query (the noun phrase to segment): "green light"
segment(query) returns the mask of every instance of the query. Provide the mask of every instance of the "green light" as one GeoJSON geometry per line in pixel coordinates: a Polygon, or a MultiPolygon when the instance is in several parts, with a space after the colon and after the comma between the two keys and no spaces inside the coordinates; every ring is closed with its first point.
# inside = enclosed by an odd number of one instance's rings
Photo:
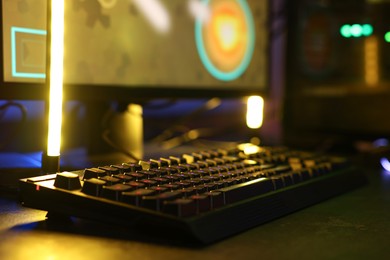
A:
{"type": "Polygon", "coordinates": [[[368,24],[364,24],[363,26],[362,24],[362,32],[364,36],[369,36],[373,33],[373,29],[372,25],[368,24]]]}
{"type": "Polygon", "coordinates": [[[362,36],[362,32],[363,30],[361,25],[357,24],[353,24],[352,26],[351,24],[350,31],[351,35],[354,37],[360,37],[362,36]]]}
{"type": "Polygon", "coordinates": [[[347,38],[351,37],[350,27],[351,27],[350,25],[346,24],[344,25],[340,28],[340,32],[342,36],[347,38]]]}
{"type": "Polygon", "coordinates": [[[384,36],[385,41],[389,43],[390,43],[390,31],[388,32],[386,32],[386,34],[384,36]]]}
{"type": "Polygon", "coordinates": [[[351,24],[353,25],[347,24],[343,24],[340,29],[340,33],[343,37],[347,38],[354,37],[356,38],[361,37],[366,37],[370,36],[373,32],[373,26],[370,24],[351,24]]]}

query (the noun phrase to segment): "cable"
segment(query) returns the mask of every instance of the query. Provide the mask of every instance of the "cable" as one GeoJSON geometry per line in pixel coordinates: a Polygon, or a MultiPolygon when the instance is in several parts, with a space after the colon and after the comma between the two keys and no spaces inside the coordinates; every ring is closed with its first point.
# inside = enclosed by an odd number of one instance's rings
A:
{"type": "Polygon", "coordinates": [[[144,109],[157,110],[164,109],[172,106],[173,105],[177,103],[177,99],[170,99],[166,100],[162,100],[166,102],[157,103],[156,105],[153,101],[154,104],[153,104],[150,102],[147,103],[143,105],[144,109]]]}
{"type": "Polygon", "coordinates": [[[102,136],[103,140],[109,145],[116,150],[122,153],[130,158],[135,161],[137,162],[142,158],[139,158],[129,151],[128,151],[123,147],[121,147],[113,141],[111,140],[110,135],[111,131],[107,129],[103,131],[102,136]]]}
{"type": "Polygon", "coordinates": [[[169,139],[173,137],[179,132],[179,134],[185,135],[187,135],[185,134],[192,130],[185,126],[185,123],[207,111],[213,110],[221,104],[221,100],[218,98],[213,98],[208,100],[199,107],[190,113],[184,116],[179,119],[170,127],[166,129],[160,134],[150,140],[153,142],[160,143],[169,139]]]}
{"type": "Polygon", "coordinates": [[[214,135],[216,133],[215,129],[211,128],[200,128],[196,129],[191,129],[187,131],[182,134],[177,136],[161,142],[161,147],[165,149],[170,149],[186,143],[194,141],[200,138],[201,137],[206,137],[214,135]]]}

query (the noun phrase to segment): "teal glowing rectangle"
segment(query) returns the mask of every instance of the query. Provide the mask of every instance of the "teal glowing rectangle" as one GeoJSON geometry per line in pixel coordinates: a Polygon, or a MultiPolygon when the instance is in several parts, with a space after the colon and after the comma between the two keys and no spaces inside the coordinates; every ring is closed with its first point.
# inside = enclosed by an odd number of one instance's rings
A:
{"type": "Polygon", "coordinates": [[[11,27],[11,57],[12,75],[13,77],[28,78],[44,78],[46,77],[45,73],[35,73],[23,72],[19,72],[18,73],[16,63],[17,65],[16,56],[16,34],[19,33],[33,34],[40,35],[45,35],[48,33],[44,30],[34,29],[29,28],[15,27],[11,27]]]}

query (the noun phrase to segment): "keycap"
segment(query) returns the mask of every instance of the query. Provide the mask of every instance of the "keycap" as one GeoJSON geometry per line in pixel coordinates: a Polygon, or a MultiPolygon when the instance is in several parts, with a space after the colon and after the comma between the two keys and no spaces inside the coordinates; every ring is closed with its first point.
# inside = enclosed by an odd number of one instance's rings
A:
{"type": "Polygon", "coordinates": [[[123,184],[118,183],[113,185],[107,186],[103,186],[101,194],[102,197],[110,199],[117,201],[120,201],[122,197],[122,193],[128,191],[129,191],[133,188],[131,186],[123,184]]]}
{"type": "Polygon", "coordinates": [[[197,210],[196,208],[195,201],[191,199],[181,198],[170,201],[165,201],[163,207],[163,212],[169,214],[180,217],[187,217],[192,216],[197,214],[197,210]]]}
{"type": "Polygon", "coordinates": [[[258,195],[264,194],[275,189],[272,181],[267,178],[260,178],[247,182],[234,185],[216,190],[216,191],[221,193],[223,196],[224,204],[230,204],[242,200],[258,195]]]}
{"type": "Polygon", "coordinates": [[[102,188],[106,183],[105,181],[95,178],[91,178],[84,181],[83,186],[81,191],[86,194],[94,196],[100,196],[102,188]]]}
{"type": "Polygon", "coordinates": [[[83,180],[87,179],[94,178],[102,177],[107,175],[107,172],[105,170],[97,168],[88,168],[84,170],[83,180]]]}
{"type": "Polygon", "coordinates": [[[57,173],[54,184],[55,187],[64,189],[69,190],[76,190],[81,188],[81,184],[80,180],[79,175],[69,172],[60,172],[62,173],[57,173]]]}
{"type": "Polygon", "coordinates": [[[128,203],[136,206],[140,206],[141,198],[144,196],[148,196],[156,194],[156,191],[151,189],[138,189],[128,192],[123,192],[122,195],[121,200],[126,203],[128,203]]]}
{"type": "Polygon", "coordinates": [[[178,191],[169,191],[171,192],[166,192],[153,196],[144,196],[142,197],[141,206],[144,207],[159,211],[161,210],[161,207],[164,201],[174,200],[175,199],[180,198],[181,193],[178,191]]]}

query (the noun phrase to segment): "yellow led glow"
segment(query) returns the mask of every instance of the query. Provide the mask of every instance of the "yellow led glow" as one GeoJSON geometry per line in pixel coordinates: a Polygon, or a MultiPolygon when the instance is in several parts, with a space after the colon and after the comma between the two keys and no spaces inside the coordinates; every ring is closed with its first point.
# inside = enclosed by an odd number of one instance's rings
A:
{"type": "Polygon", "coordinates": [[[63,77],[64,30],[64,0],[51,0],[51,32],[50,65],[50,95],[49,100],[48,137],[47,156],[59,156],[60,154],[61,135],[62,113],[62,99],[63,77]]]}
{"type": "Polygon", "coordinates": [[[264,101],[262,97],[258,96],[250,96],[247,101],[247,106],[246,123],[249,128],[253,129],[257,129],[261,127],[263,123],[263,119],[264,101]]]}
{"type": "Polygon", "coordinates": [[[217,39],[219,40],[219,44],[224,51],[230,51],[235,48],[238,44],[239,40],[238,22],[236,17],[229,15],[221,15],[217,17],[216,16],[215,27],[216,35],[218,36],[217,39]]]}

